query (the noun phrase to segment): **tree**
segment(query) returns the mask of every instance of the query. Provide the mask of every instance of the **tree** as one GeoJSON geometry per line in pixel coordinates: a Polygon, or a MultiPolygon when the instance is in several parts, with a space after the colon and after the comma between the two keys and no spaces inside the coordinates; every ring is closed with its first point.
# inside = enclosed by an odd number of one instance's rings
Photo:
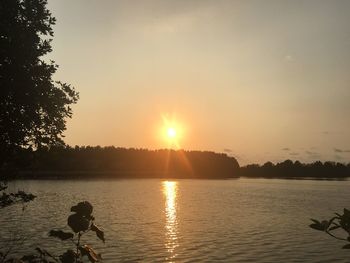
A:
{"type": "Polygon", "coordinates": [[[46,55],[52,51],[51,44],[53,33],[52,27],[56,21],[47,8],[47,0],[0,0],[0,7],[0,160],[3,160],[2,166],[5,160],[11,157],[16,150],[22,148],[38,148],[45,146],[60,145],[64,144],[62,139],[63,133],[66,128],[66,119],[72,116],[71,104],[77,103],[78,93],[68,84],[53,80],[53,76],[59,66],[52,60],[48,61],[46,55]]]}

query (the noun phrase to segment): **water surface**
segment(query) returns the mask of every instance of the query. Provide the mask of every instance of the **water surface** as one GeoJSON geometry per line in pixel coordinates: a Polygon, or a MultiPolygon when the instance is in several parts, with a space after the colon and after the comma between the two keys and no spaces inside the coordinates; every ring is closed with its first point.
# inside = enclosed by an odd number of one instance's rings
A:
{"type": "Polygon", "coordinates": [[[93,204],[96,223],[104,229],[106,237],[106,244],[101,243],[91,232],[82,239],[102,253],[105,262],[209,262],[217,261],[230,262],[349,262],[350,251],[341,249],[343,243],[309,228],[309,218],[329,218],[335,211],[341,212],[344,207],[350,207],[350,181],[322,181],[300,180],[258,179],[217,180],[181,180],[167,181],[155,179],[143,180],[69,181],[39,180],[17,181],[11,183],[10,188],[30,191],[39,196],[36,200],[28,205],[22,214],[20,206],[11,207],[0,210],[0,221],[2,228],[1,241],[7,240],[2,246],[8,246],[8,240],[15,235],[26,238],[16,251],[21,254],[32,251],[37,246],[47,249],[57,255],[71,245],[46,236],[52,227],[67,230],[66,221],[71,206],[80,201],[87,200],[93,204]]]}

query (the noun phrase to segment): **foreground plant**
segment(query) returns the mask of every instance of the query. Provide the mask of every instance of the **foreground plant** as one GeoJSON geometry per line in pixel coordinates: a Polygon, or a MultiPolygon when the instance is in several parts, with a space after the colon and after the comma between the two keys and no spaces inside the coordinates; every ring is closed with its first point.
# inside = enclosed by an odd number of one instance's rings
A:
{"type": "MultiPolygon", "coordinates": [[[[29,202],[33,201],[36,197],[35,195],[19,190],[16,192],[7,192],[8,186],[6,182],[2,180],[1,175],[0,176],[0,210],[10,206],[19,204],[22,205],[22,217],[26,207],[29,202]]],[[[4,238],[4,240],[1,240],[3,245],[0,249],[0,263],[9,262],[8,257],[17,247],[22,245],[25,240],[25,238],[14,231],[9,238],[4,238]]],[[[15,224],[14,225],[16,228],[15,224]]]]}
{"type": "MultiPolygon", "coordinates": [[[[82,263],[84,258],[88,258],[89,261],[93,263],[100,262],[102,259],[100,254],[97,254],[91,246],[82,243],[82,236],[91,231],[94,232],[101,241],[105,242],[104,232],[98,228],[94,222],[95,219],[92,214],[93,210],[93,206],[89,202],[85,201],[79,203],[71,208],[72,214],[68,216],[67,223],[69,227],[74,231],[72,232],[65,232],[61,230],[52,230],[49,232],[49,236],[57,238],[63,241],[69,241],[73,243],[74,247],[68,250],[58,257],[54,256],[44,249],[36,248],[36,254],[24,256],[20,261],[14,261],[16,262],[41,263],[52,263],[56,262],[67,263],[82,263]]],[[[5,261],[8,262],[14,262],[12,261],[5,261]]]]}
{"type": "Polygon", "coordinates": [[[31,193],[27,193],[23,191],[19,191],[16,193],[8,193],[4,191],[8,188],[8,187],[6,183],[0,181],[0,209],[11,205],[20,203],[23,204],[23,210],[24,208],[26,203],[32,201],[37,197],[31,193]]]}
{"type": "Polygon", "coordinates": [[[338,213],[335,213],[336,216],[333,217],[329,220],[325,220],[321,221],[314,219],[310,219],[314,222],[308,226],[316,230],[324,232],[334,238],[340,240],[347,242],[342,248],[345,249],[350,249],[350,210],[344,208],[344,211],[342,215],[338,213]],[[337,234],[333,232],[338,229],[337,234]],[[339,231],[340,229],[342,233],[343,234],[338,233],[339,231]]]}

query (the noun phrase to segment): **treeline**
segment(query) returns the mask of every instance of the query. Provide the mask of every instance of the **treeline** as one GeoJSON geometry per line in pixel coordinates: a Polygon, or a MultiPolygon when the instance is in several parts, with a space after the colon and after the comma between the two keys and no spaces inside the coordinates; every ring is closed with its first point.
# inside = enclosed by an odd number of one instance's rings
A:
{"type": "Polygon", "coordinates": [[[3,170],[13,170],[18,176],[30,178],[45,178],[50,177],[59,178],[116,177],[139,178],[153,177],[170,178],[227,178],[238,177],[239,169],[239,165],[236,159],[225,154],[220,154],[212,152],[200,151],[169,150],[165,149],[161,150],[131,149],[111,147],[93,147],[89,146],[85,147],[58,147],[44,148],[34,151],[30,149],[23,149],[17,152],[11,163],[3,164],[3,170]]]}
{"type": "Polygon", "coordinates": [[[251,177],[278,178],[321,178],[333,178],[338,179],[343,178],[350,177],[350,163],[346,164],[335,162],[328,161],[326,162],[317,161],[309,164],[304,164],[299,161],[294,162],[290,160],[284,160],[286,161],[275,164],[271,162],[267,162],[263,165],[253,164],[248,165],[240,168],[240,176],[251,177]]]}
{"type": "Polygon", "coordinates": [[[350,177],[350,164],[346,164],[334,162],[317,162],[306,164],[296,161],[287,160],[276,164],[269,162],[262,165],[254,164],[240,167],[236,159],[225,154],[203,151],[167,150],[169,149],[155,150],[125,148],[92,146],[80,147],[62,146],[58,147],[43,147],[34,151],[30,149],[18,149],[12,156],[11,161],[0,162],[0,174],[12,177],[17,176],[24,178],[55,178],[59,179],[78,178],[98,178],[102,177],[117,178],[226,178],[246,177],[283,178],[343,178],[350,177]]]}

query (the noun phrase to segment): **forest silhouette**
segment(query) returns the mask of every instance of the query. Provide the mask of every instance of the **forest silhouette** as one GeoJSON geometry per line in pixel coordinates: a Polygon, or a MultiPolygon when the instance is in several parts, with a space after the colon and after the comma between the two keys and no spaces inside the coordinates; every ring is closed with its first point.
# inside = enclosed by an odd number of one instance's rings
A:
{"type": "Polygon", "coordinates": [[[2,166],[3,172],[9,175],[24,178],[86,179],[91,178],[206,178],[215,179],[245,177],[284,178],[329,178],[342,179],[350,176],[350,164],[317,161],[312,163],[304,164],[298,161],[287,160],[275,164],[268,162],[262,165],[256,164],[251,164],[241,167],[236,159],[225,154],[206,151],[191,151],[166,149],[156,150],[126,148],[91,146],[81,147],[57,146],[55,147],[42,147],[36,150],[28,149],[22,149],[18,151],[13,159],[2,166]]]}
{"type": "Polygon", "coordinates": [[[225,154],[220,154],[212,152],[208,152],[177,150],[164,149],[160,150],[134,149],[118,148],[112,146],[108,147],[92,146],[82,147],[57,146],[59,147],[43,147],[35,151],[28,149],[21,149],[11,163],[4,165],[7,171],[12,171],[12,174],[16,174],[23,178],[94,178],[105,177],[118,178],[118,177],[129,178],[229,178],[238,176],[239,169],[239,165],[236,159],[225,154]]]}

